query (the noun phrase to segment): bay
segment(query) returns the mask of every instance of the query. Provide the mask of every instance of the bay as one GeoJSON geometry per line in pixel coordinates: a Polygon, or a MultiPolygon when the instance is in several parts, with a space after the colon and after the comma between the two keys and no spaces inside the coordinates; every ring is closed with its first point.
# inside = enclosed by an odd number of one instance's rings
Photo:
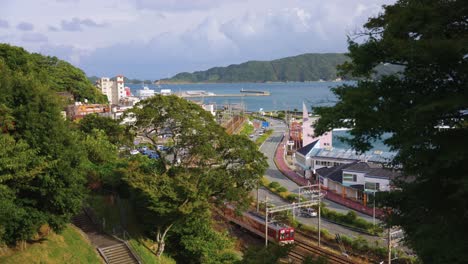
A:
{"type": "MultiPolygon", "coordinates": [[[[159,93],[161,89],[171,89],[172,92],[195,91],[201,90],[218,94],[240,94],[240,89],[266,91],[270,92],[270,96],[227,97],[216,97],[194,98],[190,100],[202,101],[205,103],[214,103],[219,107],[229,104],[238,104],[243,103],[247,111],[259,111],[261,107],[265,111],[292,110],[296,109],[302,112],[302,105],[304,101],[310,112],[311,107],[335,105],[336,99],[330,88],[345,84],[353,85],[356,82],[289,82],[287,83],[230,83],[208,84],[162,84],[158,86],[149,83],[145,85],[159,93]]],[[[339,139],[343,137],[350,137],[348,131],[333,131],[333,147],[346,149],[351,147],[346,143],[339,139]]],[[[390,149],[382,141],[389,137],[389,134],[385,134],[381,139],[372,142],[373,150],[389,151],[390,149]]],[[[143,84],[126,84],[131,90],[133,94],[137,94],[138,90],[142,89],[143,84]]]]}
{"type": "MultiPolygon", "coordinates": [[[[286,83],[236,83],[202,84],[163,84],[159,86],[152,85],[145,85],[159,93],[161,89],[171,89],[172,92],[194,91],[201,90],[218,94],[240,94],[240,89],[266,91],[270,92],[270,96],[225,97],[214,97],[194,98],[193,100],[202,101],[205,103],[214,103],[219,107],[228,104],[244,104],[247,111],[259,111],[261,107],[265,111],[289,110],[291,111],[295,109],[302,111],[302,103],[304,102],[310,111],[310,107],[332,105],[336,103],[336,98],[331,91],[331,88],[344,84],[352,84],[355,82],[290,82],[286,83]]],[[[142,89],[143,85],[139,84],[126,84],[130,88],[133,94],[137,94],[138,90],[142,89]]]]}

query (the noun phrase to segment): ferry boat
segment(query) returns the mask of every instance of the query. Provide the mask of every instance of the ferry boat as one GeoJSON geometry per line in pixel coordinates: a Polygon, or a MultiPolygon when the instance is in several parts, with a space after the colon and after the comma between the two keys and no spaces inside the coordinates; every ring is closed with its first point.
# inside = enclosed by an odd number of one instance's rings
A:
{"type": "Polygon", "coordinates": [[[145,99],[153,96],[157,93],[154,90],[150,89],[146,86],[144,86],[143,89],[137,91],[137,94],[138,98],[143,99],[145,99]]]}

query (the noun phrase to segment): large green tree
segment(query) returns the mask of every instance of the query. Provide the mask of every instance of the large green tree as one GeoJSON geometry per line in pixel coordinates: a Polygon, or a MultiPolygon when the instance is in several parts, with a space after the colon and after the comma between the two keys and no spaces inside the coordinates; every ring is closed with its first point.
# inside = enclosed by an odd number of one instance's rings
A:
{"type": "Polygon", "coordinates": [[[343,86],[333,89],[339,100],[335,106],[315,109],[322,116],[317,125],[317,131],[323,133],[335,127],[350,127],[353,138],[349,141],[359,150],[369,149],[371,140],[378,138],[384,133],[392,133],[385,143],[398,152],[394,165],[402,169],[404,176],[393,183],[398,187],[382,201],[382,205],[393,208],[388,219],[389,224],[400,226],[404,229],[408,243],[425,263],[465,263],[468,258],[468,225],[468,126],[467,119],[468,99],[468,8],[466,1],[430,0],[426,1],[410,0],[399,0],[394,5],[384,6],[384,12],[367,22],[359,40],[349,40],[349,55],[352,61],[343,65],[343,72],[364,78],[354,86],[343,86]],[[396,75],[383,77],[375,82],[368,79],[374,66],[387,63],[402,66],[402,71],[396,75]]]}
{"type": "Polygon", "coordinates": [[[0,58],[0,112],[2,116],[0,120],[0,148],[2,149],[0,158],[0,229],[4,230],[0,241],[12,244],[20,240],[30,239],[40,225],[47,224],[59,232],[63,227],[80,208],[82,199],[84,195],[84,180],[82,166],[85,155],[76,133],[69,129],[68,123],[62,118],[59,100],[46,83],[38,81],[35,72],[24,73],[20,71],[10,69],[0,58]]]}
{"type": "Polygon", "coordinates": [[[152,173],[140,173],[141,169],[131,169],[127,174],[126,180],[141,199],[152,216],[146,218],[152,222],[157,244],[157,254],[161,255],[164,249],[166,235],[173,226],[183,225],[189,216],[203,215],[209,207],[211,202],[235,201],[239,204],[245,204],[250,191],[257,183],[267,166],[266,159],[253,142],[244,136],[230,136],[214,120],[213,116],[196,104],[174,96],[156,96],[141,102],[128,112],[125,116],[136,119],[133,126],[136,132],[145,142],[149,142],[160,157],[159,162],[163,169],[152,173]],[[164,143],[172,145],[172,150],[170,154],[157,150],[157,145],[164,143]]]}

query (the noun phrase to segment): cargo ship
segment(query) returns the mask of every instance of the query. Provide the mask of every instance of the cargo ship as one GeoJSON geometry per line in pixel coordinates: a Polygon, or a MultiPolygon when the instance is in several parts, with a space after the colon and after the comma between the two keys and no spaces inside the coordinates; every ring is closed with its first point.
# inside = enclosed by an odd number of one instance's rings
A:
{"type": "Polygon", "coordinates": [[[266,91],[254,90],[246,90],[242,88],[240,91],[242,93],[248,93],[257,94],[266,95],[270,95],[270,92],[266,91]]]}

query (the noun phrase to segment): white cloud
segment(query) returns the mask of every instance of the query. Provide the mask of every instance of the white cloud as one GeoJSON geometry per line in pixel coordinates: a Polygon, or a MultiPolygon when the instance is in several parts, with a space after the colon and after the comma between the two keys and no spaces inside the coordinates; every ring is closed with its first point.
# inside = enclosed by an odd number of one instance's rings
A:
{"type": "Polygon", "coordinates": [[[31,32],[30,34],[29,32],[22,35],[21,40],[25,42],[47,42],[48,39],[46,35],[39,33],[31,32]]]}
{"type": "Polygon", "coordinates": [[[34,29],[34,25],[31,23],[26,22],[22,22],[17,25],[17,29],[23,31],[32,31],[34,29]]]}
{"type": "Polygon", "coordinates": [[[215,66],[242,62],[248,60],[264,60],[310,52],[346,52],[346,35],[359,29],[369,16],[378,14],[381,5],[391,3],[396,0],[326,0],[241,0],[237,1],[217,0],[110,0],[103,1],[87,0],[10,0],[4,0],[0,14],[1,41],[25,47],[29,50],[55,55],[76,63],[92,75],[123,73],[131,77],[148,78],[166,77],[181,71],[191,71],[204,69],[215,66]],[[2,27],[2,20],[9,24],[2,27]],[[16,28],[7,25],[19,25],[16,28]]]}

